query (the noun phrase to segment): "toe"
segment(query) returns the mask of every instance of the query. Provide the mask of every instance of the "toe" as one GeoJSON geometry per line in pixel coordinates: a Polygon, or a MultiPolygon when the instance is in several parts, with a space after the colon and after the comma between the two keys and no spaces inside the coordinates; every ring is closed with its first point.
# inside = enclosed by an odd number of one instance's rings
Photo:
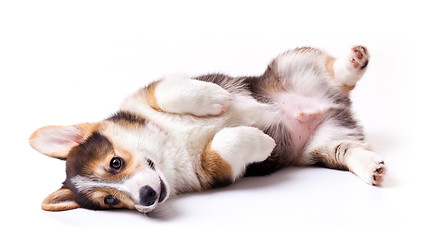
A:
{"type": "Polygon", "coordinates": [[[355,54],[358,59],[362,59],[363,55],[360,51],[356,50],[355,49],[355,54]]]}
{"type": "Polygon", "coordinates": [[[354,59],[350,60],[352,61],[354,68],[358,68],[359,66],[359,62],[358,62],[354,59]]]}
{"type": "Polygon", "coordinates": [[[372,184],[372,185],[376,186],[380,185],[382,178],[382,176],[380,175],[373,175],[373,180],[374,180],[372,184]]]}
{"type": "Polygon", "coordinates": [[[362,66],[359,68],[362,70],[367,67],[367,66],[369,62],[367,59],[362,66]]]}
{"type": "Polygon", "coordinates": [[[376,172],[380,174],[382,174],[384,172],[384,168],[382,167],[380,167],[376,169],[376,172]]]}

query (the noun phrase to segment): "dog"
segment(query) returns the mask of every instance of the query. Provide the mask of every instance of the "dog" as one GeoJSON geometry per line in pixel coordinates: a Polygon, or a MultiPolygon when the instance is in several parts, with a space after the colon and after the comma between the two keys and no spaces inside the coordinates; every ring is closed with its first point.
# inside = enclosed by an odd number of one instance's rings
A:
{"type": "Polygon", "coordinates": [[[106,119],[96,123],[84,123],[68,126],[49,126],[38,129],[30,137],[29,142],[34,149],[48,156],[66,161],[66,178],[60,189],[49,195],[42,201],[42,209],[49,211],[62,211],[81,207],[94,210],[124,208],[137,210],[143,213],[150,213],[172,196],[229,185],[244,176],[263,176],[290,165],[303,166],[317,164],[336,169],[349,170],[371,185],[379,185],[383,179],[385,167],[383,158],[373,151],[365,141],[363,129],[353,115],[351,108],[350,92],[366,71],[369,60],[368,49],[363,46],[354,46],[345,57],[335,58],[318,49],[305,47],[287,51],[274,58],[261,76],[249,77],[232,77],[221,74],[210,74],[192,78],[178,77],[168,77],[155,81],[126,98],[118,111],[106,119]]]}

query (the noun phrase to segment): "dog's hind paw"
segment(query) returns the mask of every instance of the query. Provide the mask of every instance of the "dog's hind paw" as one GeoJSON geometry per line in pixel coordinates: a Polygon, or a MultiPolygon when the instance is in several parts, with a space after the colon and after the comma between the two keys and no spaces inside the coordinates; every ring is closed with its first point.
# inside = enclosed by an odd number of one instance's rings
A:
{"type": "Polygon", "coordinates": [[[376,166],[376,168],[373,172],[372,177],[372,185],[377,186],[381,184],[383,176],[385,172],[385,170],[384,161],[380,161],[376,166]]]}
{"type": "Polygon", "coordinates": [[[351,158],[347,160],[349,169],[367,183],[376,186],[380,185],[383,179],[385,172],[385,166],[383,158],[376,153],[372,151],[360,148],[352,150],[351,158]]]}
{"type": "Polygon", "coordinates": [[[352,48],[351,61],[354,68],[354,69],[362,71],[363,70],[366,68],[369,62],[369,56],[367,50],[367,48],[363,46],[356,46],[352,48]]]}

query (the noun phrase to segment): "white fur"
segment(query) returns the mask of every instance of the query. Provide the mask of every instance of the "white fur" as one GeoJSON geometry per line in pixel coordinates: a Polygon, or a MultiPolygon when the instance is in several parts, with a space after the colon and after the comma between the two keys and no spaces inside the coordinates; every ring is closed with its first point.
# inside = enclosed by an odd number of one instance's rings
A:
{"type": "Polygon", "coordinates": [[[165,111],[173,113],[183,113],[192,114],[196,116],[217,115],[226,110],[232,98],[229,92],[215,84],[191,79],[177,80],[179,79],[171,80],[166,79],[158,84],[155,90],[155,96],[157,99],[159,107],[165,111]]]}
{"type": "Polygon", "coordinates": [[[356,85],[357,81],[359,81],[365,72],[358,69],[362,66],[355,68],[352,62],[352,59],[360,63],[360,65],[364,64],[367,59],[368,61],[369,55],[361,49],[358,50],[362,51],[363,57],[360,59],[358,59],[353,49],[351,49],[345,57],[340,58],[336,59],[333,66],[334,68],[334,73],[335,77],[334,81],[328,82],[332,85],[339,86],[345,86],[352,87],[356,85]]]}
{"type": "Polygon", "coordinates": [[[359,80],[361,76],[357,72],[353,71],[354,68],[352,63],[348,60],[349,57],[345,58],[341,58],[336,60],[334,64],[334,72],[336,77],[335,80],[337,86],[342,86],[344,85],[351,86],[355,85],[358,80],[359,80]]]}
{"type": "Polygon", "coordinates": [[[77,145],[84,139],[85,135],[77,125],[73,125],[71,126],[54,126],[42,128],[38,131],[33,134],[30,139],[30,144],[38,151],[50,156],[66,156],[71,148],[77,145]]]}
{"type": "MultiPolygon", "coordinates": [[[[141,212],[151,212],[158,203],[148,207],[140,205],[139,193],[141,188],[148,185],[158,192],[161,188],[160,179],[166,183],[168,197],[185,192],[202,190],[202,178],[197,168],[201,167],[202,154],[208,144],[231,166],[234,180],[243,175],[248,164],[266,160],[276,146],[275,141],[261,130],[285,124],[292,138],[302,140],[291,144],[288,150],[298,164],[305,165],[312,164],[311,155],[318,148],[335,155],[338,144],[345,142],[354,142],[353,147],[341,154],[348,168],[366,182],[374,184],[374,178],[383,164],[381,157],[365,148],[362,141],[355,138],[360,129],[350,129],[326,117],[332,108],[348,108],[345,103],[338,105],[331,98],[336,97],[329,85],[336,87],[337,91],[342,86],[350,87],[355,85],[364,72],[354,66],[351,59],[357,56],[353,48],[347,57],[335,60],[333,68],[335,80],[326,68],[327,55],[318,51],[305,49],[281,54],[270,66],[273,75],[281,81],[282,87],[268,96],[275,102],[265,103],[256,100],[245,86],[227,86],[228,82],[223,84],[229,91],[213,83],[182,77],[168,77],[155,84],[154,95],[146,96],[150,91],[141,89],[126,99],[120,107],[120,111],[130,112],[146,119],[146,123],[140,124],[124,125],[108,120],[98,130],[109,139],[115,149],[121,149],[117,155],[126,150],[133,159],[135,174],[116,183],[98,179],[106,170],[103,165],[95,171],[96,178],[77,176],[70,180],[78,190],[84,191],[97,187],[114,188],[127,193],[135,200],[134,207],[141,212]],[[151,159],[155,164],[155,171],[146,163],[146,159],[151,159]],[[153,109],[155,101],[159,108],[153,109]],[[301,117],[308,114],[306,119],[301,117]]],[[[50,145],[58,150],[59,144],[69,144],[64,152],[77,142],[64,141],[61,137],[58,142],[36,136],[34,147],[43,153],[43,145],[50,145]]],[[[60,132],[62,136],[77,136],[77,131],[66,128],[60,132]]],[[[276,128],[274,132],[269,131],[270,136],[281,129],[286,132],[286,128],[276,128]]],[[[358,59],[365,62],[369,56],[363,51],[363,59],[358,59]]],[[[53,131],[42,132],[52,136],[56,129],[52,127],[53,131]]],[[[47,153],[54,155],[48,146],[47,153]]]]}
{"type": "Polygon", "coordinates": [[[125,191],[126,189],[122,184],[109,182],[96,181],[92,179],[78,175],[74,176],[71,180],[71,182],[78,190],[83,192],[94,188],[99,188],[103,187],[117,189],[121,191],[125,191]]]}
{"type": "MultiPolygon", "coordinates": [[[[123,192],[128,194],[136,203],[140,203],[140,189],[145,186],[149,186],[156,191],[159,197],[161,186],[158,174],[154,171],[150,170],[141,170],[129,178],[121,180],[120,182],[113,182],[101,181],[101,179],[93,179],[85,177],[78,175],[71,179],[71,183],[81,192],[91,191],[93,189],[97,188],[101,189],[102,188],[115,189],[123,192]]],[[[147,212],[151,211],[156,208],[159,203],[157,200],[153,205],[149,206],[143,206],[139,204],[135,204],[134,207],[139,211],[143,212],[147,212]]],[[[169,198],[165,197],[164,201],[169,198]]],[[[167,191],[167,197],[169,194],[167,191]]]]}
{"type": "Polygon", "coordinates": [[[274,140],[257,128],[242,126],[241,127],[225,128],[218,132],[213,139],[212,142],[211,148],[219,153],[219,154],[224,160],[230,164],[233,174],[233,180],[234,180],[243,174],[246,166],[250,163],[264,161],[271,153],[276,144],[274,140]]]}
{"type": "MultiPolygon", "coordinates": [[[[161,184],[159,179],[159,175],[155,171],[149,170],[145,171],[139,171],[131,177],[123,181],[122,185],[126,188],[134,199],[135,202],[140,203],[140,189],[145,186],[149,186],[150,187],[157,192],[158,199],[160,195],[161,184]]],[[[140,204],[135,204],[134,206],[138,211],[143,212],[147,212],[151,211],[155,209],[160,202],[156,201],[152,205],[148,206],[144,206],[140,204]]],[[[164,201],[168,198],[166,197],[164,201]]],[[[169,196],[169,193],[166,194],[169,196]]]]}
{"type": "Polygon", "coordinates": [[[349,168],[349,170],[358,176],[367,183],[372,184],[376,183],[375,182],[372,176],[376,174],[375,171],[379,168],[383,167],[383,158],[376,153],[372,151],[366,149],[362,147],[357,147],[348,152],[346,159],[346,162],[349,168]]]}
{"type": "MultiPolygon", "coordinates": [[[[142,146],[147,152],[156,151],[155,154],[159,154],[159,157],[154,159],[160,159],[158,165],[167,180],[173,195],[178,193],[191,191],[191,187],[200,188],[200,183],[195,173],[195,168],[201,159],[201,155],[207,143],[209,143],[217,132],[227,126],[234,125],[242,125],[255,126],[263,128],[269,125],[281,117],[275,106],[257,102],[252,96],[239,94],[234,97],[227,108],[225,113],[214,117],[205,117],[198,118],[194,116],[188,115],[169,114],[157,111],[146,104],[146,98],[139,91],[126,99],[120,109],[124,111],[131,111],[144,117],[168,134],[160,145],[150,147],[142,146]]],[[[184,79],[178,84],[184,87],[182,91],[186,93],[193,93],[196,89],[196,83],[201,81],[188,79],[184,79]]],[[[221,90],[226,91],[216,84],[207,84],[202,86],[210,87],[211,91],[221,90]]],[[[235,166],[236,177],[245,170],[245,159],[242,167],[235,166]]],[[[259,160],[265,160],[267,156],[259,158],[259,160]]],[[[159,85],[163,84],[167,80],[163,80],[159,85]]],[[[272,150],[267,149],[262,151],[266,152],[272,150]]],[[[158,139],[158,135],[151,139],[158,139]]],[[[193,95],[200,98],[202,95],[193,95]]],[[[171,93],[177,95],[178,91],[171,93]]],[[[266,136],[264,133],[257,129],[262,134],[266,136]]],[[[180,90],[176,86],[174,89],[180,90]]],[[[267,138],[263,136],[263,141],[267,138]]],[[[237,165],[235,161],[232,162],[237,165]]]]}

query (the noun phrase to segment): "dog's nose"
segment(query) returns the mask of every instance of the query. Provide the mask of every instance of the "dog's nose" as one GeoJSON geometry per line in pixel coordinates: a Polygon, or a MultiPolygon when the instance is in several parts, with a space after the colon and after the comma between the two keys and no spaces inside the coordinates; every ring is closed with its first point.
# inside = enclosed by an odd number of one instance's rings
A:
{"type": "Polygon", "coordinates": [[[150,186],[146,185],[140,189],[140,203],[145,206],[149,206],[153,205],[156,201],[158,197],[157,194],[154,189],[153,190],[150,186]]]}

